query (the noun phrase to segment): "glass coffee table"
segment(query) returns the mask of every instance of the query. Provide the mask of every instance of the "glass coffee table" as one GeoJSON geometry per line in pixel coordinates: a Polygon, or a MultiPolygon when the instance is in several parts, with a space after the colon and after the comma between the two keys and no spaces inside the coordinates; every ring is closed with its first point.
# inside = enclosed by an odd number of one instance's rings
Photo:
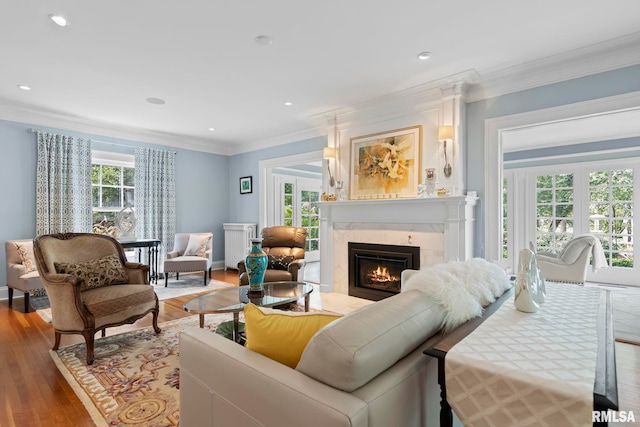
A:
{"type": "Polygon", "coordinates": [[[204,328],[204,314],[225,313],[233,312],[233,341],[239,341],[239,314],[247,303],[252,303],[261,307],[272,307],[294,302],[304,297],[304,306],[305,312],[309,312],[309,301],[313,286],[304,282],[286,282],[270,282],[264,283],[264,295],[257,298],[248,295],[249,286],[242,286],[216,291],[193,298],[184,303],[183,309],[190,313],[199,314],[200,328],[204,328]]]}

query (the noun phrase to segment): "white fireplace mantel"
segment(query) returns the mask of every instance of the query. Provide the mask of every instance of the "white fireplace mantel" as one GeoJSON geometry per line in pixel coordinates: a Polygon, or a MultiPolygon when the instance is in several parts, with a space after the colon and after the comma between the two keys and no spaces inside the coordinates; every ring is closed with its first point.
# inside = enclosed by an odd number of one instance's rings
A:
{"type": "MultiPolygon", "coordinates": [[[[444,197],[423,198],[359,200],[324,202],[315,203],[320,207],[320,249],[321,269],[320,273],[321,291],[334,292],[334,229],[337,225],[366,224],[374,233],[377,228],[393,229],[395,225],[400,230],[406,230],[408,225],[427,227],[431,232],[444,233],[444,261],[456,259],[465,260],[473,257],[473,241],[474,209],[479,198],[470,196],[448,196],[444,197]]],[[[343,288],[342,283],[338,287],[343,288]]]]}

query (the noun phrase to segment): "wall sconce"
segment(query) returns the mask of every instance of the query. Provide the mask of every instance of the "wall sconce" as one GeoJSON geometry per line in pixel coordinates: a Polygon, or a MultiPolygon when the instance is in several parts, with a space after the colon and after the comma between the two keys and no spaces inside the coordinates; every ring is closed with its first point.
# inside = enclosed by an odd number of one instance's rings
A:
{"type": "Polygon", "coordinates": [[[327,167],[330,178],[329,183],[330,186],[333,187],[335,186],[335,180],[331,173],[330,168],[330,159],[335,159],[336,157],[336,152],[335,147],[324,147],[323,152],[323,158],[327,159],[327,167]]]}
{"type": "Polygon", "coordinates": [[[443,172],[445,177],[450,177],[452,172],[452,165],[448,162],[447,149],[447,140],[453,140],[453,126],[440,126],[438,130],[438,140],[444,142],[444,148],[445,164],[443,172]]]}

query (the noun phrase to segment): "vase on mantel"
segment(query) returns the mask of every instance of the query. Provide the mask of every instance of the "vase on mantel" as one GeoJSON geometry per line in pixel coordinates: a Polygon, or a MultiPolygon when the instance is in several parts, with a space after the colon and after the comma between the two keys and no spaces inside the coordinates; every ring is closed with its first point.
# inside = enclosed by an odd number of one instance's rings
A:
{"type": "Polygon", "coordinates": [[[262,238],[253,238],[251,241],[251,249],[245,259],[245,263],[249,281],[249,294],[254,295],[263,294],[263,285],[265,273],[268,262],[268,257],[262,249],[262,238]]]}

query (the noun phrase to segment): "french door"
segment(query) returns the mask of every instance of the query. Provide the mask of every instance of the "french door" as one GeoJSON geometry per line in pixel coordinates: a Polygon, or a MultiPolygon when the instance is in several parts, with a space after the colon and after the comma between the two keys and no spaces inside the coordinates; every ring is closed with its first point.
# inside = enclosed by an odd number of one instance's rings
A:
{"type": "Polygon", "coordinates": [[[314,203],[320,201],[321,187],[321,181],[311,179],[285,175],[274,175],[274,182],[276,206],[276,219],[279,224],[301,227],[307,229],[307,237],[305,247],[305,259],[310,262],[319,260],[319,213],[318,208],[314,203]]]}
{"type": "Polygon", "coordinates": [[[589,233],[594,235],[600,240],[606,256],[608,267],[600,270],[595,274],[588,270],[587,281],[632,285],[637,285],[637,278],[640,271],[640,252],[634,250],[635,207],[640,203],[640,180],[635,180],[640,174],[640,160],[617,160],[613,162],[596,162],[505,170],[503,193],[504,218],[503,225],[503,261],[516,268],[519,249],[527,248],[531,241],[538,251],[559,252],[567,241],[579,235],[589,233]]]}

